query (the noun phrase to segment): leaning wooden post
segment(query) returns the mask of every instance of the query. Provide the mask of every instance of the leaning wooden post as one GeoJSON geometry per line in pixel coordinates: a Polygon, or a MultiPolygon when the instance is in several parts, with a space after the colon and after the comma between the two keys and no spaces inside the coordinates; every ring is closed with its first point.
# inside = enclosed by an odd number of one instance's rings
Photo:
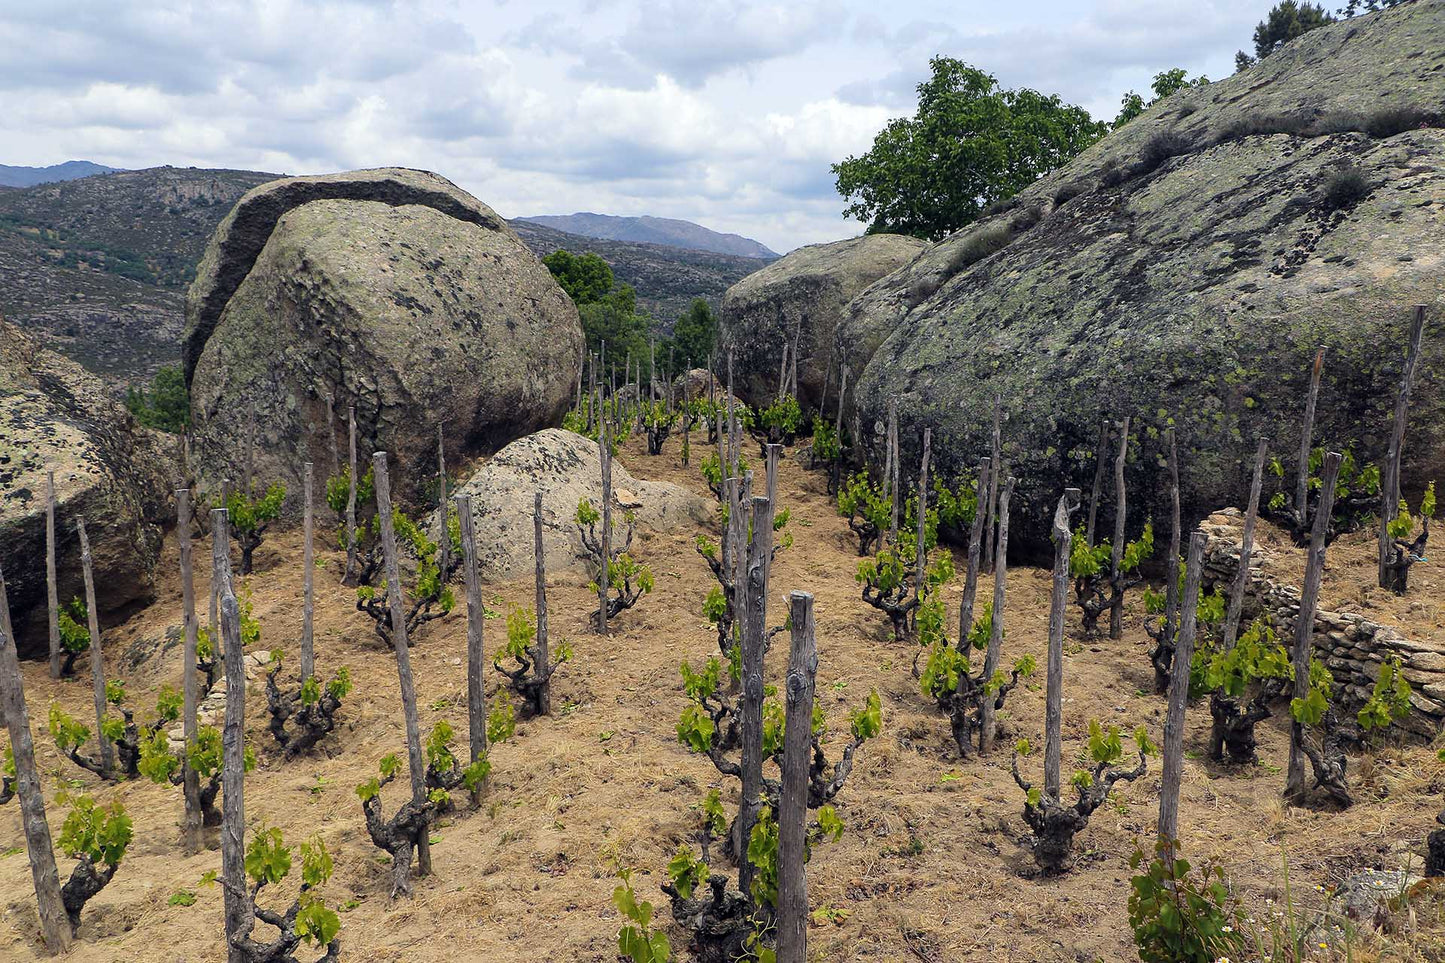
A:
{"type": "Polygon", "coordinates": [[[1163,742],[1163,771],[1157,833],[1158,843],[1163,846],[1166,858],[1172,858],[1173,846],[1178,837],[1178,808],[1184,756],[1184,728],[1192,659],[1197,628],[1197,613],[1204,548],[1207,542],[1207,535],[1198,529],[1192,534],[1187,558],[1180,627],[1177,634],[1168,690],[1163,742]]]}
{"type": "Polygon", "coordinates": [[[542,715],[550,714],[549,652],[548,629],[548,609],[546,587],[545,553],[543,541],[543,493],[539,488],[534,494],[534,535],[536,639],[534,649],[534,672],[541,682],[538,692],[538,710],[542,715]]]}
{"type": "MultiPolygon", "coordinates": [[[[1294,699],[1305,699],[1309,693],[1309,666],[1312,647],[1314,622],[1323,574],[1328,532],[1333,509],[1336,483],[1342,456],[1339,452],[1328,452],[1324,458],[1321,493],[1314,520],[1299,609],[1296,619],[1292,656],[1294,680],[1294,699]]],[[[1305,795],[1304,755],[1302,746],[1303,730],[1298,720],[1292,720],[1290,749],[1285,796],[1291,800],[1305,795]]]]}
{"type": "Polygon", "coordinates": [[[62,655],[58,617],[59,613],[56,565],[56,509],[55,474],[53,470],[47,471],[46,555],[47,594],[49,637],[49,670],[51,679],[59,679],[62,673],[62,655]]]}
{"type": "Polygon", "coordinates": [[[926,548],[926,523],[928,488],[928,475],[931,450],[931,427],[924,430],[917,502],[917,511],[915,596],[921,603],[924,593],[923,589],[926,572],[927,553],[926,548]]]}
{"type": "Polygon", "coordinates": [[[452,571],[451,548],[449,529],[447,484],[442,427],[439,423],[437,431],[438,485],[438,538],[440,550],[440,564],[439,575],[442,586],[446,584],[452,571]]]}
{"type": "Polygon", "coordinates": [[[313,532],[313,462],[304,463],[304,479],[303,496],[304,500],[303,547],[303,621],[300,648],[300,676],[303,683],[314,675],[314,643],[313,639],[314,597],[313,575],[314,567],[313,532]]]}
{"type": "Polygon", "coordinates": [[[348,497],[346,511],[347,558],[343,584],[352,584],[352,580],[357,577],[356,513],[358,474],[356,411],[354,406],[350,406],[348,414],[349,424],[349,474],[348,497]]]}
{"type": "MultiPolygon", "coordinates": [[[[373,454],[374,481],[383,550],[393,643],[397,664],[405,721],[413,804],[424,813],[427,800],[425,781],[425,763],[422,753],[415,688],[409,657],[409,645],[392,515],[386,452],[378,451],[373,454]]],[[[431,872],[429,845],[429,819],[423,818],[416,840],[418,875],[425,876],[431,872]]]]}
{"type": "MultiPolygon", "coordinates": [[[[990,476],[986,510],[983,554],[983,563],[986,567],[992,564],[996,524],[996,516],[999,480],[998,472],[990,476]]],[[[993,414],[991,441],[991,464],[1002,469],[1001,450],[1001,421],[1002,417],[1001,394],[996,393],[993,414]]]]}
{"type": "Polygon", "coordinates": [[[1389,564],[1393,557],[1393,542],[1387,527],[1397,514],[1400,497],[1400,466],[1412,385],[1419,361],[1425,321],[1425,306],[1417,306],[1414,313],[1405,365],[1397,395],[1391,434],[1382,481],[1382,499],[1379,535],[1378,584],[1383,588],[1391,588],[1389,564]]]}
{"type": "Polygon", "coordinates": [[[1097,511],[1101,496],[1102,482],[1106,462],[1105,455],[1108,446],[1109,434],[1109,422],[1106,418],[1101,421],[1098,442],[1096,446],[1095,455],[1096,462],[1085,535],[1085,544],[1091,548],[1094,544],[1097,511]]]}
{"type": "MultiPolygon", "coordinates": [[[[1014,478],[1009,476],[999,496],[998,509],[998,535],[994,565],[994,588],[992,617],[992,630],[986,652],[983,675],[986,680],[991,679],[998,668],[1002,643],[1007,569],[1008,523],[1010,501],[1015,482],[1014,478]]],[[[987,695],[983,701],[983,710],[981,714],[980,753],[986,753],[991,750],[996,736],[995,700],[987,695]]]]}
{"type": "Polygon", "coordinates": [[[485,661],[484,644],[485,607],[483,603],[476,554],[476,547],[470,495],[460,494],[454,497],[460,527],[462,560],[467,599],[467,644],[468,710],[470,745],[470,762],[476,762],[487,750],[486,713],[484,678],[485,661]]]}
{"type": "Polygon", "coordinates": [[[764,666],[766,647],[765,600],[767,589],[767,557],[771,555],[773,508],[767,497],[753,497],[751,501],[752,537],[746,565],[742,641],[742,703],[740,717],[741,741],[741,797],[733,852],[743,854],[739,861],[739,891],[749,894],[756,868],[746,855],[751,832],[761,809],[764,787],[762,776],[762,713],[764,697],[764,666]]]}
{"type": "Polygon", "coordinates": [[[847,388],[848,368],[844,365],[840,365],[840,384],[835,421],[835,434],[838,447],[838,455],[832,468],[833,488],[835,492],[840,490],[842,469],[845,456],[845,452],[843,440],[843,414],[844,402],[847,388]]]}
{"type": "Polygon", "coordinates": [[[1225,651],[1232,649],[1236,642],[1241,618],[1243,601],[1249,581],[1249,569],[1262,485],[1263,472],[1267,451],[1267,442],[1262,437],[1258,443],[1252,478],[1249,500],[1245,516],[1239,560],[1239,566],[1232,584],[1224,626],[1222,644],[1225,651]]]}
{"type": "Polygon", "coordinates": [[[1179,566],[1181,547],[1181,520],[1179,476],[1176,435],[1172,427],[1167,430],[1171,507],[1171,530],[1169,552],[1166,561],[1166,608],[1160,645],[1173,645],[1178,635],[1180,602],[1179,583],[1179,566]]]}
{"type": "Polygon", "coordinates": [[[807,900],[805,870],[812,718],[818,660],[816,648],[813,597],[810,593],[795,591],[790,594],[791,646],[789,668],[786,680],[786,714],[778,820],[779,834],[778,926],[777,963],[806,963],[807,900]]]}
{"type": "Polygon", "coordinates": [[[184,809],[182,840],[184,850],[189,854],[200,851],[203,815],[200,801],[199,776],[190,764],[190,751],[196,743],[198,726],[196,717],[199,698],[197,672],[197,650],[198,628],[196,616],[192,553],[190,491],[184,487],[176,490],[178,513],[177,535],[179,544],[182,591],[184,641],[183,645],[182,686],[183,696],[182,725],[184,749],[181,754],[181,763],[184,809]]]}
{"type": "Polygon", "coordinates": [[[1123,592],[1120,586],[1122,578],[1121,567],[1125,539],[1126,509],[1125,468],[1129,441],[1130,417],[1126,416],[1120,426],[1119,450],[1115,460],[1114,471],[1116,494],[1116,506],[1111,553],[1110,581],[1111,587],[1110,620],[1110,639],[1121,638],[1122,630],[1123,592]]]}
{"type": "Polygon", "coordinates": [[[897,551],[902,496],[900,491],[901,483],[900,456],[898,428],[897,398],[890,399],[887,443],[889,450],[887,483],[890,491],[891,505],[889,544],[897,551]]]}
{"type": "Polygon", "coordinates": [[[0,711],[8,727],[15,770],[15,779],[27,849],[37,901],[43,943],[48,953],[54,955],[66,952],[70,947],[73,935],[63,901],[44,804],[43,790],[37,768],[14,635],[11,623],[3,573],[0,571],[0,711]]]}
{"type": "Polygon", "coordinates": [[[1300,445],[1294,509],[1297,528],[1303,532],[1308,522],[1307,502],[1308,492],[1309,460],[1317,400],[1322,372],[1324,346],[1319,346],[1317,351],[1313,365],[1307,397],[1300,445]]]}
{"type": "Polygon", "coordinates": [[[94,586],[92,559],[84,518],[77,518],[77,526],[82,552],[82,563],[88,618],[88,628],[91,641],[89,649],[92,669],[93,699],[97,722],[96,737],[99,748],[99,760],[102,777],[109,778],[113,763],[113,747],[104,732],[107,702],[103,651],[94,586]]]}
{"type": "Polygon", "coordinates": [[[983,458],[979,464],[975,494],[975,515],[971,526],[968,552],[965,584],[960,609],[959,630],[957,644],[960,651],[967,651],[967,638],[973,627],[973,617],[980,564],[980,552],[985,519],[985,508],[986,492],[990,484],[990,476],[992,463],[990,458],[983,458]]]}
{"type": "Polygon", "coordinates": [[[223,795],[221,840],[224,913],[229,963],[247,963],[251,956],[242,948],[253,920],[252,906],[244,865],[244,732],[245,686],[244,657],[240,636],[240,609],[231,584],[228,536],[228,513],[224,508],[211,511],[212,531],[212,582],[218,587],[221,615],[221,631],[224,638],[224,669],[227,688],[222,738],[222,789],[223,795]]]}
{"type": "Polygon", "coordinates": [[[608,632],[609,585],[611,544],[611,454],[607,428],[605,421],[599,431],[599,447],[601,471],[602,502],[601,511],[602,524],[601,545],[601,556],[597,578],[598,608],[596,629],[599,634],[606,636],[608,632]]]}
{"type": "Polygon", "coordinates": [[[1060,799],[1060,791],[1063,670],[1063,640],[1065,628],[1072,534],[1070,522],[1071,513],[1079,507],[1080,493],[1077,488],[1067,488],[1059,501],[1053,521],[1052,534],[1056,550],[1052,581],[1048,636],[1044,761],[1044,792],[1049,798],[1060,799]]]}

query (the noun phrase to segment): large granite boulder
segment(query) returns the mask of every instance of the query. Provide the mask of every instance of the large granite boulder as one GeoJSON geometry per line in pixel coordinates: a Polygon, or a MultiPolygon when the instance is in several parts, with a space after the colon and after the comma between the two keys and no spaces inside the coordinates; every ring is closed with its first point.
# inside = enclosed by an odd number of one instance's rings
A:
{"type": "MultiPolygon", "coordinates": [[[[595,506],[601,506],[601,461],[597,443],[568,430],[548,429],[514,441],[488,460],[457,493],[471,496],[480,569],[485,579],[502,580],[530,575],[534,567],[534,495],[539,488],[543,493],[543,539],[548,572],[589,575],[574,518],[578,504],[585,497],[595,506]]],[[[634,555],[643,532],[677,531],[708,524],[712,505],[699,495],[671,483],[638,481],[615,458],[613,462],[614,524],[620,537],[626,533],[622,512],[633,512],[638,532],[634,555]]]]}
{"type": "Polygon", "coordinates": [[[924,241],[901,235],[877,234],[800,248],[730,287],[723,298],[720,314],[721,341],[733,349],[735,389],[747,403],[767,405],[777,395],[785,345],[797,347],[799,401],[805,410],[818,407],[826,378],[838,379],[832,351],[836,329],[847,304],[868,285],[902,267],[928,246],[924,241]]]}
{"type": "Polygon", "coordinates": [[[204,486],[242,475],[249,450],[258,484],[280,479],[295,491],[307,458],[329,470],[334,451],[346,452],[346,408],[356,406],[362,457],[379,447],[391,453],[394,483],[404,500],[435,464],[437,428],[441,426],[449,459],[493,451],[515,438],[557,421],[569,405],[583,339],[575,307],[542,264],[492,210],[436,174],[399,168],[277,180],[243,196],[212,238],[188,296],[185,366],[191,384],[195,462],[204,486]]]}
{"type": "Polygon", "coordinates": [[[18,329],[0,319],[0,511],[0,555],[15,629],[23,656],[48,652],[45,548],[47,472],[54,470],[57,502],[57,581],[60,604],[84,595],[77,519],[84,517],[91,546],[98,608],[102,617],[152,596],[164,522],[171,512],[169,492],[175,480],[174,445],[136,423],[98,378],[58,354],[41,348],[18,329]]]}
{"type": "Polygon", "coordinates": [[[1432,478],[1445,477],[1445,141],[1445,3],[1412,3],[1312,31],[1256,65],[1223,81],[1177,93],[1020,194],[1014,203],[938,244],[854,301],[849,318],[886,337],[865,368],[856,392],[865,436],[879,458],[888,402],[898,398],[905,456],[916,464],[922,427],[934,426],[933,457],[944,474],[955,473],[985,455],[994,396],[1006,408],[1005,456],[1019,481],[1021,525],[1041,536],[1064,484],[1090,487],[1100,419],[1133,416],[1137,443],[1129,472],[1134,527],[1165,504],[1160,428],[1171,418],[1178,428],[1186,516],[1244,499],[1256,438],[1264,437],[1290,473],[1315,346],[1327,347],[1315,443],[1351,449],[1361,461],[1382,460],[1414,305],[1426,304],[1431,315],[1406,438],[1404,488],[1413,497],[1432,478]]]}

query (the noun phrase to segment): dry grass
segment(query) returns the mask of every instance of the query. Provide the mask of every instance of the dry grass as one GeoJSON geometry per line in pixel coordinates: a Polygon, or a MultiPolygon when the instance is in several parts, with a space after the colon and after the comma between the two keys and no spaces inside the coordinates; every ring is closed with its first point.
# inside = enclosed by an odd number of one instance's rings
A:
{"type": "MultiPolygon", "coordinates": [[[[354,790],[383,754],[404,747],[394,666],[337,580],[338,556],[324,552],[318,580],[318,666],[350,665],[358,685],[325,752],[281,767],[267,746],[259,679],[249,687],[248,724],[263,759],[247,782],[247,823],[279,826],[293,842],[319,832],[334,852],[337,871],[325,895],[345,906],[342,936],[346,958],[373,961],[612,961],[618,918],[609,902],[616,865],[638,866],[638,895],[663,903],[657,887],[665,863],[696,826],[696,803],[717,777],[709,762],[680,748],[672,728],[683,703],[676,666],[715,651],[715,635],[698,612],[709,581],[687,531],[641,538],[638,553],[656,572],[658,591],[621,617],[605,642],[582,628],[592,602],[581,584],[557,584],[551,589],[553,631],[576,642],[577,660],[559,672],[554,716],[521,724],[515,741],[495,749],[493,782],[479,812],[456,815],[438,829],[434,877],[419,881],[412,901],[387,900],[387,871],[365,834],[354,790]]],[[[956,758],[945,721],[922,700],[910,675],[912,649],[889,642],[886,622],[858,598],[852,537],[823,492],[822,480],[787,461],[780,478],[797,540],[774,567],[773,612],[793,588],[816,593],[820,658],[819,691],[834,726],[875,687],[884,700],[884,734],[863,748],[838,808],[849,829],[842,842],[819,849],[808,874],[811,906],[842,911],[810,931],[814,959],[832,961],[1113,961],[1134,958],[1126,917],[1130,852],[1153,834],[1159,769],[1118,793],[1077,840],[1082,859],[1073,874],[1052,881],[1035,877],[1005,752],[966,765],[956,758]]],[[[1281,892],[1280,853],[1287,846],[1296,889],[1308,893],[1364,867],[1418,864],[1445,785],[1445,767],[1425,748],[1392,749],[1355,764],[1369,784],[1366,801],[1344,813],[1286,809],[1279,801],[1288,735],[1278,719],[1260,725],[1261,766],[1237,772],[1203,761],[1208,714],[1196,707],[1189,716],[1181,824],[1186,852],[1221,857],[1250,908],[1264,915],[1281,892]]],[[[135,817],[138,838],[115,880],[89,907],[74,961],[214,961],[221,957],[220,891],[196,885],[219,862],[215,851],[184,858],[176,849],[179,792],[139,782],[106,789],[58,757],[45,734],[37,737],[49,798],[71,781],[124,801],[135,817]],[[181,888],[198,892],[191,907],[167,905],[181,888]]],[[[1164,703],[1154,695],[1140,611],[1131,604],[1122,641],[1086,641],[1066,656],[1065,758],[1080,752],[1090,717],[1160,731],[1164,703]]],[[[443,715],[463,725],[465,620],[458,613],[427,628],[413,650],[424,727],[443,715]]],[[[262,547],[253,584],[264,645],[294,651],[299,631],[299,537],[285,531],[262,547]]],[[[1048,573],[1020,568],[1010,573],[1005,657],[1044,653],[1048,573]]],[[[11,852],[0,880],[0,959],[32,959],[36,924],[24,854],[11,852]]],[[[1413,931],[1388,936],[1368,949],[1380,960],[1428,959],[1441,938],[1440,902],[1433,896],[1416,907],[1413,931]]],[[[154,604],[106,637],[114,655],[178,621],[179,586],[167,577],[154,604]]],[[[34,663],[24,668],[33,721],[54,698],[79,715],[90,699],[85,681],[50,682],[34,663]]],[[[635,438],[621,456],[633,474],[702,487],[694,469],[681,469],[677,445],[651,459],[635,438]]],[[[1011,697],[1004,723],[1010,735],[1041,733],[1042,680],[1011,697]]],[[[129,680],[133,701],[142,705],[178,671],[175,651],[129,680]]],[[[489,605],[530,604],[531,585],[522,582],[487,587],[489,605]]],[[[16,806],[0,811],[1,845],[23,845],[16,806]]],[[[502,622],[491,620],[488,646],[501,643],[502,622]]],[[[785,660],[774,654],[769,672],[776,679],[785,660]]],[[[1438,591],[1429,618],[1440,619],[1438,591]]]]}

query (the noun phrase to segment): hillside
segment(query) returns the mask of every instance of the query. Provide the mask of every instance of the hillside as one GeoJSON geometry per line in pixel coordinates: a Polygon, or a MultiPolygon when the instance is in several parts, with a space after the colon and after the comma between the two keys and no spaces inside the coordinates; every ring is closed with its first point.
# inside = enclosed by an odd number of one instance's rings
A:
{"type": "Polygon", "coordinates": [[[44,167],[13,166],[0,164],[0,186],[9,187],[28,187],[43,183],[58,182],[114,172],[118,169],[85,161],[73,160],[44,167]]]}
{"type": "Polygon", "coordinates": [[[639,307],[667,326],[672,324],[694,298],[704,297],[716,308],[728,287],[762,267],[765,263],[757,258],[680,248],[657,244],[587,238],[521,219],[509,222],[528,246],[541,257],[561,247],[577,253],[591,251],[608,261],[619,281],[633,286],[637,290],[639,307]]]}
{"type": "Polygon", "coordinates": [[[596,239],[649,243],[771,260],[780,256],[757,241],[740,235],[719,233],[689,221],[648,216],[626,217],[583,212],[570,215],[547,215],[522,218],[527,221],[569,233],[596,239]]]}

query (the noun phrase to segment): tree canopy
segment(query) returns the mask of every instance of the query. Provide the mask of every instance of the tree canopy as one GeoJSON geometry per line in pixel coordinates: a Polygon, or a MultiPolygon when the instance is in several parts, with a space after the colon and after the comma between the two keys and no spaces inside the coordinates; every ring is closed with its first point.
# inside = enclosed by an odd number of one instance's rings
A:
{"type": "Polygon", "coordinates": [[[706,365],[715,347],[718,329],[718,322],[707,301],[700,297],[694,299],[687,310],[674,325],[672,343],[673,364],[680,372],[706,365]]]}
{"type": "Polygon", "coordinates": [[[543,262],[563,289],[578,305],[595,302],[603,298],[613,289],[614,275],[608,263],[596,253],[588,252],[578,255],[564,249],[559,249],[543,257],[543,262]]]}
{"type": "Polygon", "coordinates": [[[1121,109],[1112,126],[1117,129],[1141,114],[1149,107],[1182,89],[1209,84],[1208,78],[1202,75],[1191,80],[1187,78],[1186,69],[1176,67],[1156,74],[1151,88],[1155,96],[1147,102],[1136,92],[1131,90],[1122,98],[1121,109]]]}
{"type": "Polygon", "coordinates": [[[914,116],[890,120],[866,154],[847,158],[832,166],[839,194],[849,201],[845,215],[867,223],[869,233],[894,232],[936,240],[974,221],[988,205],[1009,198],[1041,176],[1062,166],[1105,134],[1108,124],[1094,121],[1086,110],[1030,89],[1004,90],[992,75],[952,58],[938,57],[930,61],[932,77],[918,86],[918,107],[914,116]]]}

